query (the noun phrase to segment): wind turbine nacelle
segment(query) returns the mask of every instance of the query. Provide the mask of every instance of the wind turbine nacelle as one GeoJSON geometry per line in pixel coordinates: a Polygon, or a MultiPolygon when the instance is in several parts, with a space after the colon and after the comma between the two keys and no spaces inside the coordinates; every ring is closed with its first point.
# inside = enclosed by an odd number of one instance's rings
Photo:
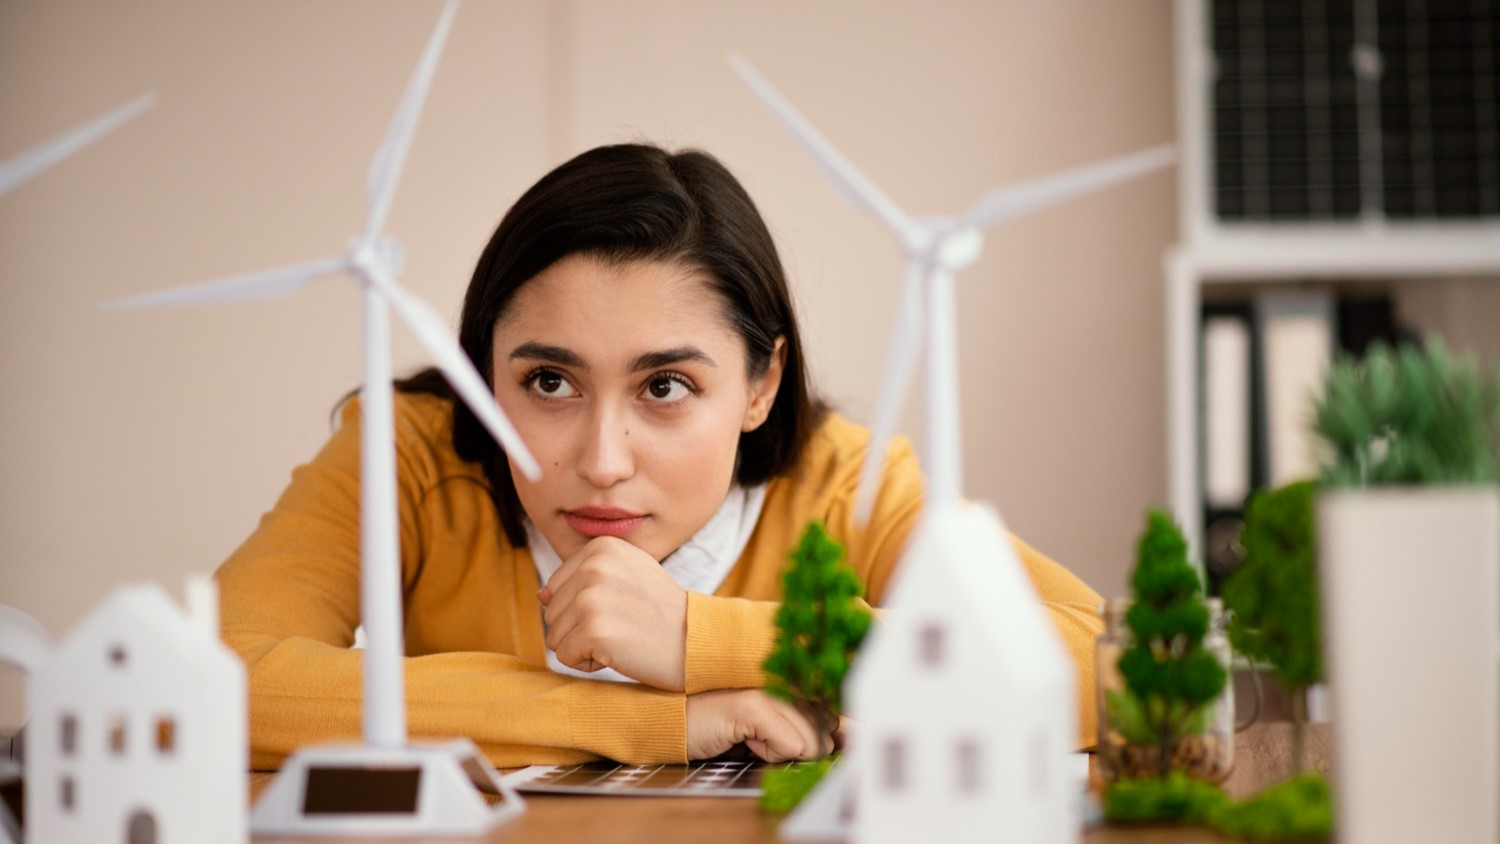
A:
{"type": "Polygon", "coordinates": [[[351,264],[362,271],[361,275],[369,276],[368,267],[373,264],[383,267],[390,276],[398,276],[403,271],[406,257],[404,249],[398,241],[388,235],[383,234],[369,241],[360,235],[351,236],[348,241],[346,251],[351,264]]]}
{"type": "Polygon", "coordinates": [[[936,250],[937,261],[943,266],[955,271],[971,265],[976,262],[982,252],[983,238],[979,228],[967,226],[943,234],[936,250]]]}

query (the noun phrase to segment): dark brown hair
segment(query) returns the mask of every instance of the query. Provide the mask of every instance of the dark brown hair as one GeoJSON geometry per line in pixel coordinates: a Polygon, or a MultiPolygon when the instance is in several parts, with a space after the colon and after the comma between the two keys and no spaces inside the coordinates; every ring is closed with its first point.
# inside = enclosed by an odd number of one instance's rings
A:
{"type": "MultiPolygon", "coordinates": [[[[762,483],[793,467],[825,408],[811,391],[789,289],[774,243],[753,201],[726,168],[711,155],[694,150],[671,153],[652,145],[628,144],[594,148],[555,168],[526,192],[505,215],[478,261],[464,300],[458,342],[488,383],[493,383],[493,334],[518,288],[563,257],[582,254],[613,263],[642,260],[675,262],[702,272],[724,303],[724,315],[746,344],[748,378],[766,373],[777,337],[785,337],[786,357],[780,388],[767,420],[754,431],[741,433],[735,479],[744,486],[762,483]]],[[[483,465],[506,536],[516,548],[526,545],[521,506],[504,452],[435,369],[428,369],[396,385],[402,391],[436,394],[454,401],[453,443],[459,457],[483,465]]]]}

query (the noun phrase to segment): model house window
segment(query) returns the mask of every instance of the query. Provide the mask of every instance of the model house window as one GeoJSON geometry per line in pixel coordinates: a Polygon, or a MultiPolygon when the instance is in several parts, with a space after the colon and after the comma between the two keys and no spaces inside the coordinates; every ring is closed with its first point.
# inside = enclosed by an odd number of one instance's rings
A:
{"type": "Polygon", "coordinates": [[[943,664],[944,654],[944,635],[945,631],[942,625],[936,622],[930,622],[923,625],[919,630],[919,656],[921,663],[925,666],[935,667],[943,664]]]}
{"type": "Polygon", "coordinates": [[[60,783],[59,795],[59,799],[62,809],[70,812],[74,809],[75,803],[75,789],[74,780],[70,777],[63,777],[60,783]]]}
{"type": "Polygon", "coordinates": [[[70,756],[77,752],[77,734],[78,724],[77,717],[72,714],[66,714],[61,717],[60,728],[61,753],[70,756]]]}
{"type": "Polygon", "coordinates": [[[903,789],[906,783],[906,762],[905,742],[899,738],[890,738],[885,741],[882,748],[883,770],[883,782],[886,789],[890,791],[897,791],[903,789]]]}
{"type": "Polygon", "coordinates": [[[127,828],[127,844],[157,844],[158,838],[157,822],[149,812],[142,810],[136,812],[131,816],[127,828]]]}
{"type": "Polygon", "coordinates": [[[170,754],[175,750],[175,719],[168,717],[159,717],[156,722],[156,746],[159,753],[170,754]]]}
{"type": "Polygon", "coordinates": [[[123,715],[113,715],[109,721],[108,735],[109,749],[113,754],[120,755],[125,752],[126,744],[126,723],[123,715]]]}
{"type": "Polygon", "coordinates": [[[963,738],[956,744],[956,777],[958,792],[966,794],[976,793],[980,790],[981,778],[981,755],[979,743],[974,738],[963,738]]]}

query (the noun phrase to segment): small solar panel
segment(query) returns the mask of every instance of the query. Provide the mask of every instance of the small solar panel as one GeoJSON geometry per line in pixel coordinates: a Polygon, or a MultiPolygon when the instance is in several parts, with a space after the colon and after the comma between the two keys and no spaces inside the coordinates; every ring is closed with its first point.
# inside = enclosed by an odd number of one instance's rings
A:
{"type": "Polygon", "coordinates": [[[308,768],[304,800],[303,813],[307,815],[398,814],[414,814],[417,808],[421,779],[421,769],[414,767],[373,768],[350,766],[321,766],[308,768]]]}
{"type": "Polygon", "coordinates": [[[533,766],[506,776],[505,780],[521,791],[541,793],[628,796],[683,796],[756,797],[760,795],[763,776],[767,769],[800,767],[804,762],[778,763],[734,760],[696,762],[685,765],[625,765],[608,761],[565,766],[533,766]]]}
{"type": "Polygon", "coordinates": [[[1215,71],[1211,80],[1214,211],[1221,220],[1273,221],[1334,220],[1374,217],[1405,219],[1493,217],[1500,213],[1500,0],[1210,0],[1209,36],[1215,71]]]}

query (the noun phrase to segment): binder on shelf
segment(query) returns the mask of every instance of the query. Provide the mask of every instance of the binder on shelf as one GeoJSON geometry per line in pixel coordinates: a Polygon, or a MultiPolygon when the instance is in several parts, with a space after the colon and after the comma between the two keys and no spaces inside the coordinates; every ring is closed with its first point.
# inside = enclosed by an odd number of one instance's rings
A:
{"type": "Polygon", "coordinates": [[[1336,346],[1335,298],[1328,289],[1304,289],[1292,291],[1273,289],[1260,291],[1255,300],[1257,322],[1260,326],[1264,381],[1264,403],[1266,442],[1266,485],[1273,487],[1316,475],[1319,466],[1317,441],[1311,426],[1315,395],[1320,391],[1336,346]]]}
{"type": "Polygon", "coordinates": [[[1199,415],[1202,460],[1201,471],[1204,534],[1201,538],[1209,591],[1216,594],[1219,584],[1242,560],[1239,537],[1244,515],[1244,502],[1251,491],[1263,485],[1263,415],[1260,411],[1260,340],[1253,303],[1247,300],[1204,302],[1201,313],[1199,394],[1202,398],[1199,415]]]}
{"type": "Polygon", "coordinates": [[[1203,382],[1204,501],[1209,509],[1239,508],[1251,489],[1251,404],[1252,328],[1249,321],[1238,314],[1205,314],[1203,329],[1203,382]]]}

